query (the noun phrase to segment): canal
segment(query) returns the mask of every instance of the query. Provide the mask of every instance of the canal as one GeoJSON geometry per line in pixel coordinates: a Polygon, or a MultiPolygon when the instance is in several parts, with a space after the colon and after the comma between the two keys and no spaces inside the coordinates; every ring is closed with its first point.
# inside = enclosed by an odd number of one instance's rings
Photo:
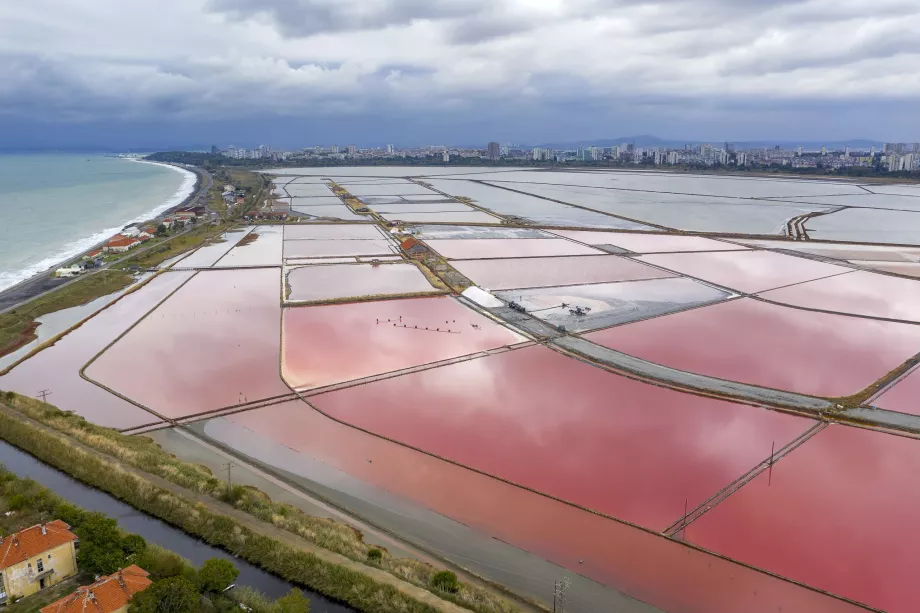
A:
{"type": "MultiPolygon", "coordinates": [[[[13,473],[21,477],[33,479],[65,499],[87,510],[99,512],[115,519],[123,530],[140,535],[147,541],[168,549],[190,560],[197,567],[210,558],[219,558],[229,560],[239,569],[238,585],[251,587],[273,598],[282,596],[295,586],[242,560],[192,537],[161,521],[145,514],[103,492],[90,487],[45,464],[4,441],[0,440],[0,463],[13,473]]],[[[312,613],[347,613],[355,610],[346,606],[333,602],[314,592],[301,588],[310,601],[312,613]]]]}

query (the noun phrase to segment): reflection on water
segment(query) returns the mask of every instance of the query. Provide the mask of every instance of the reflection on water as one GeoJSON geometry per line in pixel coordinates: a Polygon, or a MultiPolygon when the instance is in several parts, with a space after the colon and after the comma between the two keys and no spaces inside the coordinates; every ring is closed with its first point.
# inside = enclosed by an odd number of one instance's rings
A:
{"type": "Polygon", "coordinates": [[[381,265],[359,265],[347,264],[323,266],[311,266],[296,268],[288,273],[287,280],[291,290],[288,300],[295,301],[313,301],[349,297],[407,294],[437,291],[415,265],[406,263],[381,265]]]}
{"type": "MultiPolygon", "coordinates": [[[[191,537],[159,520],[144,514],[107,494],[89,487],[50,467],[5,442],[0,441],[0,462],[9,470],[19,476],[33,479],[65,499],[87,510],[103,513],[117,520],[120,527],[129,532],[138,534],[150,542],[175,552],[199,567],[206,559],[219,558],[231,561],[240,571],[237,584],[252,587],[273,598],[280,597],[289,591],[293,585],[223,551],[191,537]]],[[[343,613],[352,609],[332,602],[313,592],[305,591],[311,602],[311,611],[334,613],[343,613]]]]}

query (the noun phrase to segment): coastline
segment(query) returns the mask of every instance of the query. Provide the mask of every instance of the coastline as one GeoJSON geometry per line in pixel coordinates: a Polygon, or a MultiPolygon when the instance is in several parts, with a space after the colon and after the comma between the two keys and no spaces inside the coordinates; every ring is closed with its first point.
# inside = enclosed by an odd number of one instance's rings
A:
{"type": "Polygon", "coordinates": [[[0,313],[5,312],[33,299],[46,292],[71,282],[76,279],[58,279],[50,275],[58,268],[78,262],[84,255],[99,248],[113,235],[129,224],[136,223],[156,218],[187,205],[199,195],[205,175],[198,171],[171,164],[141,160],[129,160],[167,167],[183,174],[186,178],[174,194],[162,204],[141,214],[117,227],[109,228],[64,246],[55,254],[45,258],[32,267],[24,269],[31,274],[7,288],[0,289],[0,313]]]}

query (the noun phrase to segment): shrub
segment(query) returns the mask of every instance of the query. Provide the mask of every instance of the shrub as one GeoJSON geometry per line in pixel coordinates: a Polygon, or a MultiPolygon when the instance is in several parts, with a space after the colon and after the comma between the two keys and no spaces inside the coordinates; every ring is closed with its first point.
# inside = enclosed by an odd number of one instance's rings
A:
{"type": "Polygon", "coordinates": [[[378,564],[382,559],[382,551],[377,548],[373,548],[368,550],[367,555],[367,560],[372,563],[378,564]]]}
{"type": "Polygon", "coordinates": [[[239,574],[238,569],[230,562],[223,559],[214,558],[206,561],[199,570],[197,576],[197,583],[199,591],[203,593],[218,593],[222,592],[234,582],[239,574]]]}
{"type": "Polygon", "coordinates": [[[438,590],[454,594],[460,590],[460,584],[455,573],[445,570],[434,574],[432,577],[431,582],[432,587],[438,590]]]}
{"type": "Polygon", "coordinates": [[[129,613],[194,613],[198,611],[201,599],[193,584],[185,578],[175,577],[156,582],[132,598],[129,608],[129,613]]]}

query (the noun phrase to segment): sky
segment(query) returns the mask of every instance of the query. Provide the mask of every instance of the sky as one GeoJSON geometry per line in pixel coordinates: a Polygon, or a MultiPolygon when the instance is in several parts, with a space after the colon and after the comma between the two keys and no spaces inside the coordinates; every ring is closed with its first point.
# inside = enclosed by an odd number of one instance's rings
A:
{"type": "Polygon", "coordinates": [[[915,0],[364,0],[31,0],[0,3],[0,149],[101,147],[151,149],[217,145],[299,147],[318,144],[399,145],[443,144],[484,146],[487,141],[534,144],[649,134],[669,139],[703,141],[866,139],[907,142],[920,141],[920,3],[915,0]]]}

